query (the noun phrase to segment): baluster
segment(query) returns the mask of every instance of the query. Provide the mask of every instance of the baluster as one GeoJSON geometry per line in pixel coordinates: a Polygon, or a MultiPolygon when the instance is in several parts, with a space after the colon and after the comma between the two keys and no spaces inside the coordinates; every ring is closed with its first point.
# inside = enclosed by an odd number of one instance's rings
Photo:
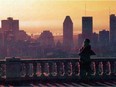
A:
{"type": "Polygon", "coordinates": [[[72,75],[75,76],[75,61],[73,61],[72,64],[72,75]]]}
{"type": "Polygon", "coordinates": [[[113,61],[110,61],[111,67],[111,75],[114,76],[115,74],[115,61],[111,60],[113,61]]]}
{"type": "Polygon", "coordinates": [[[96,66],[95,68],[95,62],[91,62],[91,74],[94,75],[96,74],[96,68],[95,70],[96,66]]]}
{"type": "Polygon", "coordinates": [[[0,64],[0,78],[4,77],[3,78],[6,76],[6,65],[4,64],[0,64]]]}
{"type": "Polygon", "coordinates": [[[74,65],[73,70],[73,71],[75,75],[75,76],[79,76],[80,74],[80,63],[78,62],[74,63],[73,62],[73,67],[74,65]]]}
{"type": "Polygon", "coordinates": [[[26,75],[24,76],[29,77],[29,63],[25,63],[26,73],[26,75]]]}
{"type": "Polygon", "coordinates": [[[52,76],[52,64],[51,60],[48,64],[49,66],[49,77],[52,76]]]}
{"type": "Polygon", "coordinates": [[[37,69],[36,74],[37,76],[41,76],[42,74],[42,69],[40,68],[42,68],[40,63],[37,63],[37,69]]]}
{"type": "Polygon", "coordinates": [[[110,73],[110,65],[109,61],[104,61],[103,64],[103,74],[105,75],[109,75],[110,73]]]}
{"type": "Polygon", "coordinates": [[[2,64],[0,64],[0,79],[2,76],[2,64]]]}
{"type": "Polygon", "coordinates": [[[50,72],[49,74],[49,63],[45,63],[44,68],[44,74],[43,72],[44,76],[49,76],[50,72]]]}
{"type": "Polygon", "coordinates": [[[60,63],[59,64],[59,74],[60,76],[64,76],[65,72],[64,67],[64,63],[62,62],[60,63]]]}
{"type": "Polygon", "coordinates": [[[101,62],[99,62],[99,75],[103,75],[103,63],[101,62]]]}
{"type": "Polygon", "coordinates": [[[114,63],[114,75],[116,75],[116,60],[114,63]]]}
{"type": "Polygon", "coordinates": [[[46,63],[42,62],[41,62],[40,66],[41,64],[41,69],[42,75],[40,76],[44,76],[44,72],[45,68],[44,70],[45,66],[44,68],[45,64],[46,63]]]}
{"type": "Polygon", "coordinates": [[[57,76],[60,76],[60,62],[56,62],[57,68],[57,76]]]}
{"type": "Polygon", "coordinates": [[[6,77],[6,64],[2,64],[2,77],[6,77]]]}
{"type": "Polygon", "coordinates": [[[37,77],[37,73],[36,75],[37,69],[37,63],[35,61],[33,64],[33,71],[34,77],[37,77]]]}
{"type": "Polygon", "coordinates": [[[24,63],[22,63],[21,66],[21,77],[25,77],[26,73],[26,67],[24,63]]]}
{"type": "Polygon", "coordinates": [[[106,63],[106,75],[110,75],[111,73],[111,67],[110,69],[111,65],[109,61],[106,63]]]}
{"type": "Polygon", "coordinates": [[[72,74],[72,63],[71,62],[67,62],[65,66],[66,66],[66,71],[65,71],[68,76],[71,76],[72,74]]]}
{"type": "Polygon", "coordinates": [[[104,61],[102,62],[103,66],[103,75],[105,76],[107,71],[106,66],[106,61],[104,61]]]}
{"type": "Polygon", "coordinates": [[[98,76],[99,76],[99,61],[95,61],[95,72],[96,70],[95,75],[98,76]]]}
{"type": "Polygon", "coordinates": [[[51,75],[53,76],[57,76],[57,64],[56,63],[52,63],[51,70],[51,75]]]}
{"type": "Polygon", "coordinates": [[[28,72],[29,77],[33,77],[33,63],[29,63],[29,67],[28,72]]]}

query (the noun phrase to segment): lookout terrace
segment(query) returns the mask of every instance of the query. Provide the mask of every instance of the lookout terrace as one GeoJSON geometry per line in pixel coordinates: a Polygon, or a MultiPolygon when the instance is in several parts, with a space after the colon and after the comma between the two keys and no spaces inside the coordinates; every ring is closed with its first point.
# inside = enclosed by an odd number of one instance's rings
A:
{"type": "Polygon", "coordinates": [[[44,87],[42,86],[48,87],[46,86],[52,87],[54,86],[55,87],[61,86],[65,87],[69,86],[73,87],[80,86],[116,86],[116,58],[112,57],[105,58],[99,57],[95,57],[97,58],[92,58],[91,67],[91,73],[88,77],[87,73],[86,75],[83,79],[80,75],[80,63],[79,58],[45,58],[33,59],[9,58],[4,59],[6,60],[1,60],[0,63],[0,85],[3,86],[35,86],[44,87]]]}

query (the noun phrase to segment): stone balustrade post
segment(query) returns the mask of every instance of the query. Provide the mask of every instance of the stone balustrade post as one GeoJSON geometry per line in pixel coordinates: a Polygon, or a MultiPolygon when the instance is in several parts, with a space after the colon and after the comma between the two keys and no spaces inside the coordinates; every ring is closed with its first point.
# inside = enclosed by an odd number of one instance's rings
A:
{"type": "Polygon", "coordinates": [[[19,58],[13,58],[15,57],[6,59],[6,78],[19,78],[20,77],[21,69],[21,63],[19,58]]]}

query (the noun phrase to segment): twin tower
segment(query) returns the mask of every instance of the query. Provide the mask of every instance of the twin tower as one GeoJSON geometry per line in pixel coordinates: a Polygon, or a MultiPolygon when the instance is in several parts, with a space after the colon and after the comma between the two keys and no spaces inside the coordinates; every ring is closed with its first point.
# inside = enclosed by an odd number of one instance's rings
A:
{"type": "MultiPolygon", "coordinates": [[[[66,16],[66,17],[63,23],[63,46],[66,51],[70,51],[74,46],[73,39],[73,23],[70,17],[71,16],[66,16]]],[[[82,17],[82,34],[83,38],[89,38],[90,39],[93,32],[93,22],[92,17],[82,17]]]]}

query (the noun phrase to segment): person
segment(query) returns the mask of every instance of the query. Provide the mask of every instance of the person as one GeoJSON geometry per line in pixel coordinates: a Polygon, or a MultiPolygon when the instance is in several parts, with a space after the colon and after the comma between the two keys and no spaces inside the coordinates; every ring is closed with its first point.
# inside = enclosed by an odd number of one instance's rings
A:
{"type": "Polygon", "coordinates": [[[89,39],[85,39],[84,41],[84,45],[83,46],[80,50],[79,54],[80,58],[80,75],[83,79],[83,77],[87,77],[86,74],[89,76],[91,72],[91,61],[90,57],[91,55],[95,55],[95,54],[91,49],[90,40],[89,39]]]}

